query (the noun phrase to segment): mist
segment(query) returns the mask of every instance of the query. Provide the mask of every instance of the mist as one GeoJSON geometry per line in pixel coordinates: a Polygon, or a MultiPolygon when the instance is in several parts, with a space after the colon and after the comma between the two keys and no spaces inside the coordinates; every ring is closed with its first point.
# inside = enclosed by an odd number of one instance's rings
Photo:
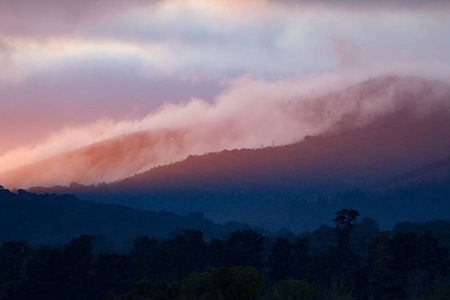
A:
{"type": "Polygon", "coordinates": [[[72,182],[88,184],[118,180],[160,165],[169,164],[183,159],[190,155],[196,155],[228,149],[272,147],[298,142],[308,135],[329,134],[337,130],[350,115],[352,123],[345,123],[347,127],[362,126],[388,113],[406,109],[414,111],[418,118],[437,110],[448,111],[450,90],[448,85],[437,81],[429,81],[414,77],[404,77],[386,76],[374,78],[369,77],[359,85],[361,75],[327,74],[294,79],[266,80],[246,76],[233,80],[225,90],[211,102],[196,98],[179,104],[167,103],[141,118],[116,121],[105,119],[78,127],[68,127],[53,133],[46,139],[34,146],[20,147],[6,153],[0,157],[1,171],[15,170],[5,173],[1,181],[8,187],[23,188],[39,185],[68,185],[72,182]]]}

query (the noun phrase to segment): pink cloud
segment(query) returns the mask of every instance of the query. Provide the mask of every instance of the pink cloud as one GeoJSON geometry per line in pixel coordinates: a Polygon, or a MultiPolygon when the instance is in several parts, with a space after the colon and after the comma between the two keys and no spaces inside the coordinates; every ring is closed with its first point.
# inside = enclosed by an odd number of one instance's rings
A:
{"type": "Polygon", "coordinates": [[[367,81],[357,87],[349,88],[362,74],[326,74],[319,76],[269,81],[245,76],[232,81],[227,89],[215,98],[213,104],[196,98],[181,104],[167,104],[142,118],[118,121],[104,120],[78,127],[67,128],[56,133],[32,147],[22,147],[8,152],[0,157],[0,165],[4,171],[10,167],[20,166],[27,162],[37,161],[53,155],[61,155],[54,159],[28,167],[4,178],[4,182],[24,186],[36,185],[69,184],[72,180],[85,184],[116,180],[161,164],[165,164],[180,160],[190,155],[239,148],[258,148],[264,146],[288,144],[302,139],[308,135],[315,135],[328,132],[343,122],[348,115],[353,116],[351,126],[362,126],[378,116],[401,109],[407,108],[418,115],[431,113],[437,109],[450,112],[448,97],[450,90],[449,85],[408,77],[404,78],[388,77],[367,81]],[[22,176],[36,171],[40,176],[22,176]],[[65,176],[60,176],[61,170],[65,170],[65,176]],[[77,150],[65,154],[66,150],[77,150]],[[339,92],[329,94],[335,90],[339,92]]]}

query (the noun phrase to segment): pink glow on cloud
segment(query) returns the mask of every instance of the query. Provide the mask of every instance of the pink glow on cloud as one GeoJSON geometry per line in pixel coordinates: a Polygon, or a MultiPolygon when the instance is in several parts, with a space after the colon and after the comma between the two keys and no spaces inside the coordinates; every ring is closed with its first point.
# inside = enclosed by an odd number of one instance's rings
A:
{"type": "Polygon", "coordinates": [[[218,96],[213,103],[194,98],[187,102],[176,105],[168,103],[141,119],[117,121],[105,120],[79,127],[69,128],[55,133],[47,139],[32,147],[22,147],[6,153],[0,159],[2,171],[23,165],[24,158],[29,159],[28,163],[56,155],[58,156],[14,172],[2,178],[6,186],[23,187],[42,185],[68,184],[73,181],[87,184],[114,180],[129,176],[155,166],[181,160],[189,155],[238,148],[257,148],[265,146],[286,144],[301,140],[308,135],[314,135],[334,130],[348,114],[353,116],[353,126],[360,126],[383,114],[408,106],[418,115],[431,113],[437,109],[450,111],[450,104],[447,97],[450,93],[450,86],[437,83],[429,84],[414,78],[384,80],[366,84],[367,88],[343,90],[336,94],[326,94],[350,85],[354,76],[328,75],[291,80],[266,81],[249,77],[242,77],[231,82],[229,88],[218,96]],[[404,94],[410,97],[397,97],[404,94]],[[65,176],[60,176],[64,169],[65,176]],[[427,97],[422,97],[426,91],[427,97]]]}

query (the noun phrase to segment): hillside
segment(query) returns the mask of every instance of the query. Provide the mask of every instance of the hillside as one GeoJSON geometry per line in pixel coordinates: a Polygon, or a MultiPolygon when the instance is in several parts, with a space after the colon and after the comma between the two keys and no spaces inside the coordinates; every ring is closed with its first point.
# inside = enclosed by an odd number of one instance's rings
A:
{"type": "MultiPolygon", "coordinates": [[[[74,237],[84,234],[96,236],[103,236],[110,241],[116,243],[122,243],[126,238],[138,237],[146,235],[161,238],[167,238],[170,234],[178,232],[183,229],[198,229],[203,231],[207,239],[223,236],[228,232],[227,227],[215,223],[204,218],[202,213],[191,213],[185,216],[166,211],[150,211],[138,210],[120,205],[112,204],[97,204],[92,202],[82,201],[71,195],[52,195],[48,194],[38,195],[20,190],[17,194],[5,189],[0,189],[0,241],[23,240],[35,245],[63,244],[68,242],[74,237]]],[[[234,230],[231,223],[229,229],[234,230]]]]}
{"type": "Polygon", "coordinates": [[[395,177],[382,183],[379,188],[384,189],[397,186],[413,184],[418,184],[426,182],[444,182],[450,180],[450,156],[441,159],[433,162],[419,168],[395,177]]]}
{"type": "MultiPolygon", "coordinates": [[[[352,162],[355,154],[362,159],[366,159],[361,152],[367,152],[381,162],[388,160],[384,167],[395,161],[390,174],[402,173],[448,155],[441,150],[447,148],[450,102],[450,87],[446,84],[414,77],[401,77],[387,76],[373,79],[324,95],[316,94],[294,95],[290,98],[268,103],[255,101],[253,111],[246,115],[236,112],[225,118],[212,118],[207,122],[194,126],[189,124],[142,130],[113,137],[39,161],[0,174],[0,182],[9,189],[61,185],[66,186],[75,181],[86,185],[120,180],[152,168],[183,160],[190,155],[199,155],[210,152],[219,152],[223,150],[263,148],[268,145],[279,146],[303,141],[308,137],[328,137],[326,144],[330,149],[305,143],[291,151],[265,151],[266,160],[274,160],[267,168],[281,169],[290,173],[293,167],[304,182],[305,175],[313,170],[313,176],[307,176],[306,184],[320,184],[325,178],[329,185],[343,184],[350,186],[356,183],[353,179],[361,175],[357,165],[361,166],[361,162],[352,162]],[[340,173],[344,168],[359,174],[346,174],[343,178],[340,173]],[[399,147],[399,140],[405,142],[405,146],[399,147]],[[414,154],[409,154],[410,150],[417,147],[414,154]],[[351,143],[355,148],[348,147],[345,143],[351,143]],[[286,159],[274,156],[287,155],[286,159]],[[409,133],[409,128],[418,131],[409,133]],[[305,168],[303,174],[298,168],[305,168]],[[330,142],[331,135],[336,140],[330,142]],[[319,166],[311,168],[312,163],[319,166]],[[318,175],[315,169],[321,169],[318,175]]],[[[368,180],[373,183],[377,176],[386,176],[386,168],[369,161],[367,165],[374,165],[376,175],[369,178],[364,175],[360,181],[368,180]]],[[[220,167],[218,162],[211,167],[220,167]]]]}
{"type": "MultiPolygon", "coordinates": [[[[272,229],[278,229],[283,226],[298,230],[311,229],[329,221],[337,209],[350,206],[358,208],[365,215],[379,220],[383,227],[393,226],[393,222],[404,220],[423,221],[446,217],[448,206],[441,198],[445,196],[446,187],[429,191],[428,187],[414,187],[418,195],[423,195],[423,199],[414,199],[414,205],[405,202],[407,198],[394,198],[395,192],[380,193],[372,190],[391,179],[420,168],[449,155],[450,143],[450,89],[444,84],[417,78],[404,77],[384,77],[367,81],[339,92],[329,94],[316,98],[313,102],[295,101],[284,108],[296,115],[308,103],[313,120],[334,124],[321,134],[307,137],[295,144],[254,149],[227,150],[189,157],[179,162],[154,168],[126,179],[107,184],[87,186],[76,184],[66,187],[45,188],[36,187],[29,190],[33,192],[74,193],[85,199],[94,201],[120,203],[139,208],[155,210],[163,209],[185,214],[191,211],[203,211],[207,217],[218,222],[240,221],[272,229]],[[437,198],[435,205],[428,206],[425,193],[435,193],[437,198]],[[364,193],[343,193],[344,191],[362,189],[364,193]]],[[[401,190],[402,197],[409,197],[411,190],[401,190]]],[[[398,185],[393,185],[390,190],[396,191],[398,185]]]]}
{"type": "Polygon", "coordinates": [[[449,131],[439,129],[448,121],[446,116],[437,114],[419,121],[390,115],[390,120],[397,120],[399,126],[383,126],[385,119],[366,127],[320,137],[308,137],[303,142],[292,145],[251,150],[243,149],[190,157],[181,162],[156,168],[124,180],[107,185],[93,186],[73,185],[69,187],[35,188],[29,190],[38,193],[42,192],[77,193],[81,198],[104,202],[115,202],[147,209],[164,209],[181,213],[187,213],[193,210],[204,211],[207,217],[219,222],[240,221],[276,230],[283,226],[296,230],[312,229],[331,220],[335,211],[343,207],[356,207],[366,216],[374,217],[387,229],[400,220],[425,221],[448,216],[448,203],[443,201],[450,191],[445,183],[441,186],[416,186],[392,185],[384,193],[369,190],[378,190],[379,184],[403,172],[416,169],[436,156],[448,153],[449,131]],[[364,193],[341,193],[345,190],[359,188],[369,191],[364,193]],[[432,195],[437,201],[433,207],[430,199],[432,195]],[[377,141],[388,141],[389,147],[377,141]]]}

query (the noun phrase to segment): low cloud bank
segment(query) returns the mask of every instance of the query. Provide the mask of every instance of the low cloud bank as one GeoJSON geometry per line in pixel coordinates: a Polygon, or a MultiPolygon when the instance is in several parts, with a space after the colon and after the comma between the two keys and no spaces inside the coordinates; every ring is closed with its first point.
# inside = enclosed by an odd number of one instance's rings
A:
{"type": "Polygon", "coordinates": [[[258,148],[264,146],[281,145],[303,140],[304,136],[321,134],[335,130],[347,116],[352,116],[350,126],[362,126],[381,115],[403,109],[411,109],[419,116],[437,110],[449,110],[450,89],[447,84],[411,77],[387,77],[371,78],[367,76],[365,81],[359,84],[362,75],[324,74],[294,79],[265,80],[245,76],[232,81],[227,89],[220,94],[212,103],[195,98],[181,104],[166,104],[142,118],[116,122],[106,119],[82,126],[67,128],[52,134],[45,140],[33,147],[19,147],[0,156],[0,171],[5,171],[49,158],[44,162],[22,168],[21,172],[10,172],[9,176],[15,187],[26,187],[37,185],[69,184],[73,181],[88,184],[115,180],[126,177],[158,165],[166,164],[183,159],[189,155],[238,148],[258,148]]]}

